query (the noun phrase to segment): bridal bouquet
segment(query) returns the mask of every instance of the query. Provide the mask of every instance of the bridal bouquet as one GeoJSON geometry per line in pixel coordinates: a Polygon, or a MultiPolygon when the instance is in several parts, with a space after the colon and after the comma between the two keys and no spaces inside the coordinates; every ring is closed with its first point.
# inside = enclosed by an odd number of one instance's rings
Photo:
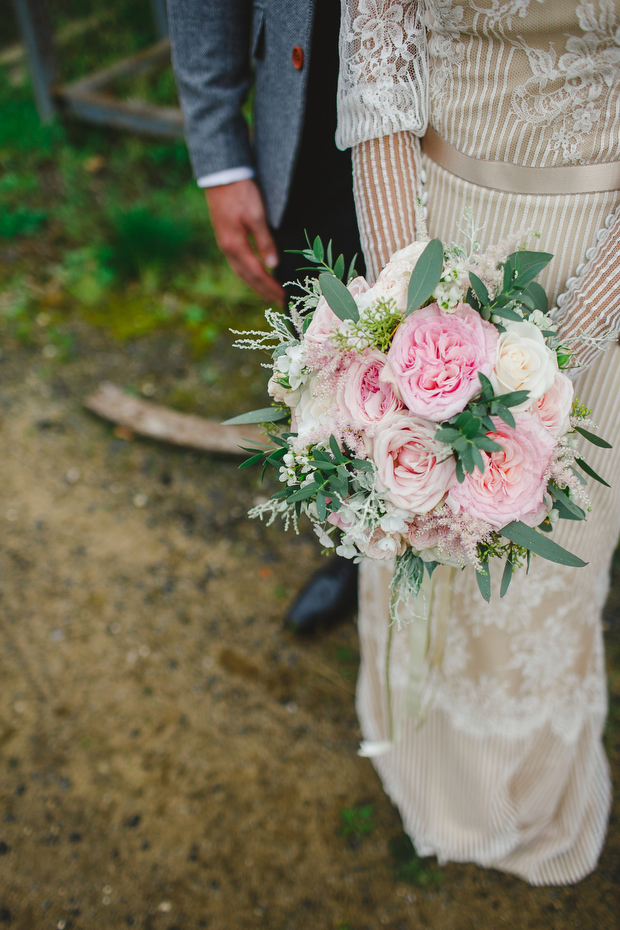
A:
{"type": "Polygon", "coordinates": [[[346,278],[342,255],[332,266],[331,248],[318,239],[300,254],[322,273],[307,281],[290,317],[267,310],[268,333],[250,332],[236,346],[271,351],[269,391],[273,405],[227,422],[266,424],[266,443],[245,450],[252,454],[242,467],[260,462],[277,469],[282,488],[249,513],[253,517],[283,518],[287,529],[305,513],[323,545],[348,558],[395,559],[394,591],[416,596],[426,571],[431,574],[438,563],[475,568],[481,595],[490,600],[490,560],[504,560],[500,594],[505,595],[514,571],[528,562],[532,553],[567,566],[585,565],[548,536],[559,519],[583,520],[589,507],[585,475],[606,484],[581,457],[577,444],[580,436],[599,446],[610,446],[591,431],[590,413],[573,396],[573,384],[564,372],[575,362],[556,334],[543,288],[533,280],[552,258],[551,254],[498,247],[482,252],[476,248],[446,247],[437,239],[417,241],[393,255],[373,286],[350,270],[346,278]]]}

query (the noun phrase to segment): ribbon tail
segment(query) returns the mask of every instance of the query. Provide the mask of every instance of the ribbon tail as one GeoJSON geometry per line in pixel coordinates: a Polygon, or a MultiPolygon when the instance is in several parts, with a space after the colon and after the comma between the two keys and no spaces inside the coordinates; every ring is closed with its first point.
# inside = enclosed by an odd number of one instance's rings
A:
{"type": "Polygon", "coordinates": [[[357,755],[364,758],[373,758],[384,754],[392,749],[394,745],[393,740],[375,741],[369,741],[365,740],[360,743],[357,755]]]}

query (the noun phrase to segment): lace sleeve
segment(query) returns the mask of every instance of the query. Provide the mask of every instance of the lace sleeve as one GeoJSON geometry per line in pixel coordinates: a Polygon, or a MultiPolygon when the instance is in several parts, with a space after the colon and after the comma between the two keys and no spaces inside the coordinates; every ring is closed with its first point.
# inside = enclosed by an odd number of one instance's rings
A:
{"type": "Polygon", "coordinates": [[[420,146],[419,139],[411,132],[401,132],[359,143],[353,147],[352,158],[355,203],[361,242],[367,267],[367,276],[370,281],[374,280],[393,252],[409,244],[425,226],[419,199],[420,194],[418,180],[421,176],[420,146]]]}
{"type": "Polygon", "coordinates": [[[428,67],[426,34],[422,19],[422,0],[341,0],[342,6],[340,37],[340,68],[338,88],[338,125],[335,143],[342,149],[382,136],[409,130],[419,136],[425,134],[428,118],[428,67]]]}
{"type": "Polygon", "coordinates": [[[591,365],[617,339],[620,332],[620,207],[614,215],[610,226],[599,235],[600,240],[581,276],[572,280],[567,294],[559,298],[561,305],[553,314],[558,327],[558,331],[572,351],[576,353],[580,366],[574,370],[576,376],[591,365]]]}

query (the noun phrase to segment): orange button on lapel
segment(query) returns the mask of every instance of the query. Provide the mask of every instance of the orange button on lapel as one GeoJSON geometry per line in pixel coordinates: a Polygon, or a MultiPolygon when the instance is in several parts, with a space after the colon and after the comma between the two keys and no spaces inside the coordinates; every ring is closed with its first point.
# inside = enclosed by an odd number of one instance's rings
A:
{"type": "Polygon", "coordinates": [[[292,59],[294,66],[297,70],[302,70],[304,63],[304,53],[303,49],[299,46],[295,46],[292,51],[292,59]]]}

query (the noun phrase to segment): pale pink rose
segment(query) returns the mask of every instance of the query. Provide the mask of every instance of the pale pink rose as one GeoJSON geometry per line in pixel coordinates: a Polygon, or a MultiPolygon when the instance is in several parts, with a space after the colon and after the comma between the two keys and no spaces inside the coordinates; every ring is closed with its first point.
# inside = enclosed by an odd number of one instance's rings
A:
{"type": "Polygon", "coordinates": [[[436,421],[444,420],[463,410],[468,401],[480,391],[479,371],[490,377],[495,363],[498,333],[495,327],[482,319],[478,313],[466,304],[461,304],[450,314],[443,313],[436,303],[412,313],[396,330],[382,379],[393,382],[399,395],[412,413],[436,421]]]}
{"type": "Polygon", "coordinates": [[[546,489],[545,472],[556,445],[555,440],[538,419],[527,413],[515,414],[516,426],[514,430],[498,418],[492,418],[497,432],[487,434],[502,446],[502,452],[480,453],[486,466],[482,475],[476,467],[473,473],[466,475],[462,483],[455,482],[451,488],[447,500],[448,505],[457,513],[462,509],[472,516],[485,521],[499,529],[516,519],[529,522],[528,517],[542,512],[541,521],[545,515],[541,509],[546,489]]]}
{"type": "Polygon", "coordinates": [[[418,550],[433,549],[437,547],[441,541],[442,537],[438,529],[426,527],[420,529],[414,521],[408,525],[408,541],[413,548],[418,550]]]}
{"type": "Polygon", "coordinates": [[[359,544],[360,548],[367,557],[377,560],[390,560],[404,553],[407,547],[406,542],[400,534],[386,534],[381,528],[377,527],[369,538],[365,544],[359,544]]]}
{"type": "Polygon", "coordinates": [[[554,383],[538,400],[530,410],[537,415],[541,422],[554,436],[558,437],[566,433],[570,425],[569,418],[572,407],[574,392],[573,384],[567,376],[558,370],[555,376],[554,383]]]}
{"type": "Polygon", "coordinates": [[[321,296],[310,323],[303,337],[305,341],[319,345],[326,343],[332,332],[337,329],[341,321],[335,313],[330,308],[325,297],[321,296]]]}
{"type": "Polygon", "coordinates": [[[412,417],[405,414],[397,414],[381,423],[377,429],[372,446],[372,458],[377,468],[377,486],[380,491],[387,490],[387,498],[397,507],[410,512],[422,514],[431,510],[443,499],[454,479],[455,461],[448,447],[435,440],[436,425],[419,417],[412,417]]]}
{"type": "MultiPolygon", "coordinates": [[[[314,312],[310,323],[303,337],[306,341],[319,345],[324,344],[329,338],[333,331],[337,330],[342,322],[329,306],[325,297],[321,296],[314,312]]],[[[354,298],[359,297],[369,290],[370,286],[364,277],[358,276],[349,283],[348,290],[354,298]]]]}
{"type": "Polygon", "coordinates": [[[374,427],[384,418],[403,409],[403,405],[393,392],[390,385],[380,380],[380,375],[387,358],[381,351],[368,349],[362,354],[355,357],[347,369],[345,381],[338,394],[338,406],[354,428],[365,428],[374,427]]]}

